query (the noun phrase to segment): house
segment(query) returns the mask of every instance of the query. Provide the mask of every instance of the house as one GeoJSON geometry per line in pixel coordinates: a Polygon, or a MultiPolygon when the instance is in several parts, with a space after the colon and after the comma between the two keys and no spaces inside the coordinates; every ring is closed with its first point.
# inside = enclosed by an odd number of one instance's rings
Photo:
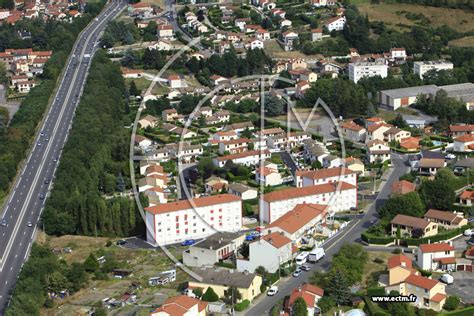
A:
{"type": "Polygon", "coordinates": [[[250,140],[247,138],[235,138],[237,139],[226,140],[228,141],[223,141],[219,143],[219,153],[222,154],[234,154],[241,153],[247,151],[248,147],[248,144],[250,140]]]}
{"type": "Polygon", "coordinates": [[[406,50],[405,48],[391,48],[390,51],[390,57],[392,60],[399,61],[397,60],[405,61],[407,57],[406,50]]]}
{"type": "Polygon", "coordinates": [[[337,168],[343,166],[345,163],[343,158],[335,155],[327,155],[323,158],[322,159],[322,164],[324,168],[329,168],[327,169],[333,168],[337,168]]]}
{"type": "Polygon", "coordinates": [[[409,136],[411,137],[404,138],[400,140],[400,148],[401,148],[409,152],[415,152],[420,150],[420,138],[409,136]]]}
{"type": "Polygon", "coordinates": [[[163,121],[168,122],[178,121],[182,116],[178,114],[178,113],[176,109],[166,109],[162,111],[162,117],[163,121]]]}
{"type": "Polygon", "coordinates": [[[184,128],[168,123],[163,123],[161,126],[162,129],[168,133],[180,136],[180,138],[184,139],[196,137],[197,133],[193,131],[186,128],[184,128]]]}
{"type": "Polygon", "coordinates": [[[352,121],[344,121],[341,125],[340,127],[344,138],[348,139],[352,142],[364,142],[365,140],[366,133],[366,129],[363,127],[357,124],[352,121]]]}
{"type": "MultiPolygon", "coordinates": [[[[284,50],[287,51],[292,51],[293,49],[294,44],[296,44],[299,39],[299,35],[296,32],[292,31],[287,31],[283,33],[282,34],[284,50]]],[[[288,21],[286,20],[284,20],[280,23],[283,24],[284,21],[288,21]]]]}
{"type": "Polygon", "coordinates": [[[386,142],[377,139],[368,142],[366,145],[367,152],[368,158],[369,163],[382,162],[382,163],[388,160],[390,160],[390,147],[387,146],[386,142]]]}
{"type": "Polygon", "coordinates": [[[231,287],[236,288],[241,294],[241,299],[238,301],[248,300],[251,302],[261,293],[260,288],[263,282],[262,277],[253,273],[242,272],[221,268],[210,268],[205,269],[193,268],[193,272],[202,277],[202,281],[198,282],[191,279],[188,283],[189,288],[202,288],[204,294],[210,286],[219,297],[224,297],[226,291],[231,287]]]}
{"type": "Polygon", "coordinates": [[[250,41],[250,48],[251,50],[256,49],[264,49],[264,42],[261,40],[256,38],[250,41]]]}
{"type": "Polygon", "coordinates": [[[169,160],[170,156],[170,151],[166,148],[159,148],[146,153],[147,159],[153,160],[159,162],[164,162],[169,160]]]}
{"type": "Polygon", "coordinates": [[[295,94],[296,98],[303,98],[305,93],[310,87],[310,85],[308,81],[304,80],[297,82],[296,87],[295,94]]]}
{"type": "Polygon", "coordinates": [[[240,183],[231,183],[229,186],[228,192],[239,197],[243,200],[248,200],[257,198],[257,191],[256,189],[240,183]]]}
{"type": "Polygon", "coordinates": [[[401,214],[397,214],[390,222],[391,226],[391,235],[395,237],[398,236],[407,236],[417,238],[435,236],[438,232],[438,225],[425,219],[410,216],[401,214]]]}
{"type": "Polygon", "coordinates": [[[357,207],[357,187],[348,183],[342,182],[336,182],[305,187],[284,189],[264,194],[260,202],[260,219],[267,223],[271,223],[279,218],[286,213],[293,209],[297,204],[310,203],[325,205],[329,204],[328,208],[328,212],[333,213],[357,207]]]}
{"type": "Polygon", "coordinates": [[[467,134],[454,138],[453,146],[453,150],[456,152],[470,152],[474,151],[474,134],[467,134]]]}
{"type": "Polygon", "coordinates": [[[229,81],[228,79],[218,75],[213,75],[208,78],[213,86],[217,86],[221,84],[225,83],[229,81]]]}
{"type": "Polygon", "coordinates": [[[151,44],[146,47],[150,50],[169,51],[173,49],[173,46],[170,41],[169,41],[161,39],[151,44]]]}
{"type": "Polygon", "coordinates": [[[367,131],[366,142],[373,141],[371,140],[376,140],[385,141],[386,137],[385,137],[384,133],[393,127],[392,125],[383,122],[379,123],[367,124],[367,131]]]}
{"type": "Polygon", "coordinates": [[[144,150],[148,149],[153,143],[153,141],[141,135],[135,135],[134,140],[134,144],[144,150]]]}
{"type": "Polygon", "coordinates": [[[336,167],[338,168],[333,168],[313,170],[296,170],[295,177],[296,187],[305,187],[320,184],[334,183],[335,182],[343,181],[352,185],[357,186],[357,173],[347,168],[343,167],[336,167]]]}
{"type": "Polygon", "coordinates": [[[234,131],[238,134],[239,134],[246,130],[254,130],[255,128],[252,122],[241,122],[239,123],[234,123],[226,126],[225,131],[234,131]]]}
{"type": "Polygon", "coordinates": [[[419,244],[416,256],[416,262],[417,266],[424,270],[429,271],[438,271],[436,270],[446,271],[450,270],[452,271],[456,271],[455,248],[451,244],[442,242],[442,243],[423,244],[419,244]]]}
{"type": "Polygon", "coordinates": [[[176,158],[185,163],[188,163],[196,160],[196,158],[202,156],[203,150],[203,146],[199,144],[194,145],[187,143],[181,142],[169,145],[165,145],[170,147],[170,150],[171,154],[176,158]]]}
{"type": "Polygon", "coordinates": [[[266,186],[276,186],[282,184],[283,181],[281,175],[278,171],[278,169],[276,165],[275,164],[271,164],[266,166],[259,168],[256,169],[255,179],[257,183],[262,184],[266,186]]]}
{"type": "Polygon", "coordinates": [[[443,60],[440,60],[436,61],[418,61],[414,62],[414,69],[413,67],[414,74],[418,75],[423,80],[423,76],[427,73],[432,70],[436,71],[445,70],[452,70],[453,68],[453,63],[444,61],[443,60]]]}
{"type": "Polygon", "coordinates": [[[318,28],[316,29],[311,29],[311,40],[314,42],[323,40],[322,39],[323,33],[322,29],[318,28]]]}
{"type": "Polygon", "coordinates": [[[290,28],[292,25],[292,21],[287,19],[283,19],[281,20],[280,21],[280,27],[281,29],[286,28],[290,28]]]}
{"type": "Polygon", "coordinates": [[[167,195],[162,187],[158,186],[154,186],[154,187],[149,188],[144,191],[145,196],[147,197],[149,202],[149,206],[153,206],[159,204],[167,203],[168,202],[167,195]]]}
{"type": "Polygon", "coordinates": [[[358,175],[365,174],[365,166],[363,162],[359,159],[354,157],[349,157],[345,158],[345,166],[347,169],[352,171],[358,174],[358,175]]]}
{"type": "Polygon", "coordinates": [[[346,23],[346,19],[345,16],[338,16],[331,18],[326,21],[325,26],[327,28],[328,32],[337,31],[341,31],[343,30],[346,23]]]}
{"type": "Polygon", "coordinates": [[[157,27],[158,33],[158,37],[161,39],[166,39],[170,40],[174,39],[174,30],[172,26],[173,25],[168,25],[164,24],[166,25],[160,25],[157,27]]]}
{"type": "Polygon", "coordinates": [[[279,127],[275,128],[271,128],[263,129],[260,131],[258,133],[261,138],[265,139],[269,137],[272,137],[277,135],[284,134],[284,130],[279,127]]]}
{"type": "Polygon", "coordinates": [[[258,28],[255,33],[256,38],[258,38],[260,40],[265,41],[270,40],[271,37],[270,32],[262,28],[258,28]]]}
{"type": "Polygon", "coordinates": [[[450,125],[449,128],[449,135],[453,137],[454,138],[468,134],[474,134],[474,124],[462,124],[460,125],[450,125]]]}
{"type": "Polygon", "coordinates": [[[354,63],[349,63],[349,79],[355,83],[356,83],[362,78],[379,76],[382,78],[386,78],[388,75],[388,66],[381,62],[358,62],[354,63]]]}
{"type": "Polygon", "coordinates": [[[246,24],[247,24],[251,22],[251,19],[249,18],[238,18],[234,20],[234,25],[237,27],[243,32],[245,29],[246,24]]]}
{"type": "Polygon", "coordinates": [[[418,172],[419,174],[435,176],[437,172],[437,171],[442,168],[446,166],[446,163],[444,159],[440,158],[421,158],[418,165],[418,172]]]}
{"type": "Polygon", "coordinates": [[[282,234],[291,240],[292,240],[295,245],[300,245],[305,237],[311,236],[319,228],[326,224],[327,209],[327,205],[322,205],[310,203],[304,203],[302,204],[298,204],[289,211],[264,228],[264,233],[269,234],[274,233],[278,233],[282,234]]]}
{"type": "Polygon", "coordinates": [[[460,204],[468,206],[470,206],[474,205],[473,200],[474,202],[474,191],[468,190],[464,190],[459,197],[460,204]]]}
{"type": "Polygon", "coordinates": [[[391,194],[394,195],[403,195],[408,193],[415,192],[416,188],[415,184],[406,180],[399,180],[401,181],[396,181],[392,183],[391,190],[391,194]]]}
{"type": "Polygon", "coordinates": [[[411,137],[411,133],[408,131],[402,130],[398,128],[394,127],[391,127],[383,133],[384,137],[384,140],[388,142],[401,142],[405,139],[411,137]]]}
{"type": "Polygon", "coordinates": [[[215,232],[210,226],[216,227],[219,231],[236,232],[241,229],[242,223],[242,206],[241,199],[235,195],[227,194],[226,194],[177,201],[145,208],[146,213],[147,235],[147,241],[152,244],[164,245],[183,242],[183,240],[205,238],[215,232]]]}
{"type": "Polygon", "coordinates": [[[176,74],[171,74],[173,75],[169,75],[167,79],[169,87],[173,89],[176,89],[181,88],[186,86],[186,84],[182,77],[181,76],[176,74]]]}
{"type": "Polygon", "coordinates": [[[158,122],[158,118],[154,116],[150,115],[146,115],[138,121],[140,127],[145,129],[146,128],[150,127],[152,128],[156,127],[158,122]]]}
{"type": "Polygon", "coordinates": [[[431,222],[437,223],[438,225],[443,227],[447,229],[452,229],[459,228],[467,224],[468,222],[463,213],[459,212],[452,212],[430,209],[425,214],[423,218],[431,222]]]}
{"type": "Polygon", "coordinates": [[[217,141],[218,142],[223,142],[231,140],[237,139],[237,133],[233,131],[217,131],[213,136],[213,140],[217,141]]]}
{"type": "Polygon", "coordinates": [[[187,249],[183,251],[183,262],[186,266],[195,267],[212,267],[216,264],[234,255],[242,245],[245,239],[245,234],[242,234],[230,232],[217,232],[201,241],[191,246],[187,249]]]}
{"type": "Polygon", "coordinates": [[[179,295],[179,296],[168,298],[161,306],[150,313],[150,316],[176,316],[180,315],[185,316],[207,316],[208,302],[202,301],[196,298],[194,298],[184,295],[179,295]]]}
{"type": "Polygon", "coordinates": [[[385,291],[388,295],[392,291],[397,291],[400,295],[416,297],[416,301],[412,302],[417,308],[424,308],[431,309],[440,312],[446,300],[445,285],[435,280],[421,276],[419,272],[414,268],[411,259],[402,254],[389,257],[387,265],[388,273],[387,284],[383,284],[385,287],[385,291]]]}
{"type": "Polygon", "coordinates": [[[259,150],[253,150],[251,151],[245,151],[241,153],[228,155],[217,157],[213,159],[213,163],[218,167],[224,167],[227,161],[231,161],[235,164],[242,164],[248,166],[254,166],[258,163],[263,159],[267,159],[270,158],[271,154],[267,149],[262,152],[259,150]]]}
{"type": "Polygon", "coordinates": [[[263,266],[268,272],[273,273],[277,272],[281,265],[290,262],[293,258],[292,240],[277,231],[266,235],[254,241],[249,244],[249,254],[248,259],[242,258],[237,258],[237,271],[243,271],[254,272],[259,266],[263,266]]]}
{"type": "Polygon", "coordinates": [[[270,12],[272,16],[280,19],[285,19],[286,13],[284,10],[277,8],[274,9],[270,11],[270,12]]]}
{"type": "Polygon", "coordinates": [[[267,144],[269,148],[277,150],[282,150],[287,148],[291,148],[300,144],[304,141],[312,138],[309,134],[305,132],[287,132],[289,133],[278,134],[274,136],[267,138],[267,144]]]}
{"type": "Polygon", "coordinates": [[[228,181],[224,179],[217,177],[213,176],[209,178],[208,178],[205,183],[205,192],[208,193],[219,193],[223,191],[223,190],[227,190],[228,186],[228,181]]]}
{"type": "Polygon", "coordinates": [[[454,164],[454,168],[453,170],[455,174],[464,174],[472,168],[474,168],[474,158],[467,158],[459,160],[454,164]]]}
{"type": "MultiPolygon", "coordinates": [[[[303,298],[306,303],[307,309],[307,316],[317,315],[320,310],[317,306],[318,301],[322,298],[324,294],[324,290],[316,286],[307,283],[293,289],[285,305],[285,310],[291,315],[293,315],[292,310],[293,305],[295,301],[299,298],[303,298]]],[[[324,0],[318,0],[321,1],[326,1],[324,0]]]]}
{"type": "Polygon", "coordinates": [[[325,0],[311,0],[311,5],[314,7],[322,7],[327,6],[327,2],[329,1],[325,0]]]}

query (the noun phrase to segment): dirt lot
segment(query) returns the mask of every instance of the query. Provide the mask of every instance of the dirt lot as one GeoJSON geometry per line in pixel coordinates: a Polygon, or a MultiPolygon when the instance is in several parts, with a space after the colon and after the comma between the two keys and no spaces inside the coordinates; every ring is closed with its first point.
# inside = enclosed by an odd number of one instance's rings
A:
{"type": "Polygon", "coordinates": [[[361,3],[357,5],[362,15],[367,14],[370,20],[383,21],[388,25],[397,25],[397,24],[412,25],[417,21],[411,20],[406,18],[405,14],[399,11],[404,11],[416,14],[422,13],[430,22],[432,26],[437,27],[442,25],[446,25],[458,31],[463,32],[469,31],[474,29],[474,12],[460,9],[439,8],[426,6],[407,4],[402,4],[398,3],[394,4],[385,3],[377,4],[361,3]]]}
{"type": "Polygon", "coordinates": [[[474,36],[468,36],[456,40],[450,41],[449,44],[450,46],[461,47],[474,47],[474,36]]]}

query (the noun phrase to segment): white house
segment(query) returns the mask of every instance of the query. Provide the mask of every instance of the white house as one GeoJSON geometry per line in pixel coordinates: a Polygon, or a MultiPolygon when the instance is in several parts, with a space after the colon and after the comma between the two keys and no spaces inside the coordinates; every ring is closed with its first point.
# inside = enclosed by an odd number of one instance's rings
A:
{"type": "Polygon", "coordinates": [[[391,147],[387,146],[386,142],[377,139],[375,140],[369,141],[366,145],[366,146],[368,157],[369,162],[372,163],[379,161],[383,163],[384,162],[388,160],[390,160],[390,148],[391,147]]]}
{"type": "Polygon", "coordinates": [[[264,44],[262,40],[258,39],[253,39],[250,43],[250,49],[264,49],[264,44]]]}
{"type": "Polygon", "coordinates": [[[260,203],[260,216],[263,221],[267,223],[271,223],[294,208],[298,204],[307,203],[311,203],[324,205],[328,205],[328,212],[332,213],[347,210],[351,208],[357,207],[357,187],[348,183],[342,182],[323,184],[305,187],[284,189],[264,194],[260,203]]]}
{"type": "Polygon", "coordinates": [[[316,228],[321,227],[326,221],[326,213],[327,205],[322,205],[307,203],[309,204],[299,204],[289,211],[274,221],[264,229],[264,233],[280,233],[292,240],[295,245],[300,245],[303,237],[314,234],[316,228]]]}
{"type": "Polygon", "coordinates": [[[173,75],[169,75],[167,81],[168,79],[168,84],[170,87],[171,88],[176,89],[181,88],[186,86],[186,85],[183,79],[180,75],[174,74],[173,75]]]}
{"type": "Polygon", "coordinates": [[[212,227],[219,231],[236,232],[240,230],[242,226],[242,203],[240,198],[231,194],[222,194],[211,196],[177,201],[145,208],[146,214],[147,236],[147,241],[152,244],[164,245],[183,242],[188,239],[198,239],[207,237],[216,232],[212,227]]]}
{"type": "Polygon", "coordinates": [[[213,136],[213,140],[220,142],[223,142],[235,139],[237,139],[237,133],[236,133],[233,131],[217,131],[213,136]]]}
{"type": "Polygon", "coordinates": [[[452,70],[454,66],[453,67],[453,63],[444,61],[443,60],[439,60],[437,61],[420,61],[414,62],[414,74],[418,75],[422,79],[425,74],[431,70],[437,70],[435,71],[446,70],[452,70]]]}
{"type": "Polygon", "coordinates": [[[456,271],[455,248],[451,244],[447,243],[433,243],[431,244],[423,244],[419,245],[416,257],[416,263],[421,269],[429,271],[433,271],[440,270],[445,271],[449,270],[456,271]]]}
{"type": "Polygon", "coordinates": [[[174,31],[172,26],[170,25],[161,25],[157,27],[158,33],[158,37],[161,39],[173,39],[174,37],[174,31]]]}
{"type": "Polygon", "coordinates": [[[454,139],[453,148],[454,152],[470,152],[474,151],[474,134],[465,134],[454,139]]]}
{"type": "Polygon", "coordinates": [[[322,298],[324,294],[324,290],[318,287],[311,284],[304,284],[300,286],[293,289],[290,295],[288,300],[286,301],[285,310],[289,312],[292,316],[293,304],[298,298],[302,298],[305,302],[307,307],[307,313],[306,315],[310,316],[319,314],[319,309],[317,305],[318,301],[322,298]]]}
{"type": "Polygon", "coordinates": [[[232,183],[229,185],[228,192],[231,194],[235,195],[239,197],[243,200],[248,200],[257,198],[258,193],[256,189],[240,183],[232,183]]]}
{"type": "Polygon", "coordinates": [[[237,139],[226,140],[228,141],[223,141],[219,143],[219,153],[222,154],[226,153],[233,154],[241,153],[247,150],[248,148],[249,139],[247,138],[235,138],[237,139]]]}
{"type": "Polygon", "coordinates": [[[361,79],[365,77],[370,77],[379,76],[382,78],[386,78],[388,75],[388,66],[381,62],[358,62],[354,63],[349,63],[349,79],[355,83],[356,83],[361,79]]]}
{"type": "Polygon", "coordinates": [[[275,167],[269,166],[265,166],[261,168],[257,168],[255,178],[258,184],[262,183],[266,186],[276,186],[282,184],[282,179],[281,175],[275,165],[275,167]]]}
{"type": "Polygon", "coordinates": [[[323,30],[319,28],[315,29],[311,29],[311,39],[314,43],[316,41],[320,41],[322,40],[323,30]]]}
{"type": "Polygon", "coordinates": [[[339,31],[343,30],[346,22],[346,17],[344,16],[337,16],[332,18],[331,18],[327,21],[325,25],[329,32],[335,31],[339,31]]]}
{"type": "Polygon", "coordinates": [[[353,142],[364,142],[365,140],[366,133],[366,129],[363,127],[357,124],[352,121],[344,121],[341,125],[340,127],[344,138],[345,138],[353,142]]]}
{"type": "Polygon", "coordinates": [[[241,258],[237,258],[237,270],[242,271],[254,272],[257,267],[262,266],[269,272],[272,273],[276,273],[281,265],[292,260],[292,240],[282,234],[276,232],[264,236],[261,238],[249,244],[249,255],[248,259],[241,258]]]}
{"type": "Polygon", "coordinates": [[[405,48],[392,48],[391,47],[390,52],[391,59],[396,60],[406,60],[407,57],[406,50],[405,48]]]}
{"type": "Polygon", "coordinates": [[[231,161],[236,164],[242,164],[248,166],[253,166],[260,162],[263,159],[267,159],[271,157],[271,154],[267,149],[262,152],[259,150],[253,150],[251,151],[246,151],[241,153],[228,155],[214,158],[213,161],[214,164],[219,167],[224,167],[227,161],[231,161]]]}
{"type": "Polygon", "coordinates": [[[153,141],[141,135],[135,135],[135,137],[134,141],[135,145],[139,147],[144,150],[148,149],[153,143],[153,141]]]}

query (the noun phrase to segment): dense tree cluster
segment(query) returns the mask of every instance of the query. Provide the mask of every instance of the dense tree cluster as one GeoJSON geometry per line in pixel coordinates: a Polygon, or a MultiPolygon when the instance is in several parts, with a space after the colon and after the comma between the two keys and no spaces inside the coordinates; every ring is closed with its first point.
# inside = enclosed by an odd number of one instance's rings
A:
{"type": "Polygon", "coordinates": [[[92,235],[96,233],[103,235],[128,235],[136,232],[137,228],[142,222],[135,207],[135,202],[127,197],[106,199],[102,195],[109,195],[130,186],[128,160],[128,151],[130,138],[129,131],[123,128],[125,116],[123,96],[126,89],[119,68],[106,58],[104,53],[99,52],[93,63],[80,104],[76,112],[74,124],[63,152],[56,176],[55,184],[47,203],[42,217],[47,234],[75,234],[92,235]]]}
{"type": "Polygon", "coordinates": [[[86,14],[70,23],[63,23],[56,21],[50,21],[46,22],[40,19],[22,20],[14,25],[4,24],[0,27],[0,51],[9,48],[27,48],[32,47],[37,50],[53,50],[53,57],[46,63],[42,77],[42,83],[31,91],[22,102],[18,111],[12,119],[8,127],[0,128],[0,198],[5,194],[15,174],[19,163],[24,158],[36,129],[38,123],[42,117],[63,66],[78,34],[99,11],[104,3],[86,4],[86,14]],[[26,29],[31,32],[33,38],[23,40],[18,37],[17,31],[26,29]]]}
{"type": "Polygon", "coordinates": [[[402,195],[396,195],[388,199],[386,203],[378,210],[378,212],[382,218],[390,220],[394,218],[397,214],[401,214],[406,215],[417,217],[422,217],[425,211],[425,205],[417,192],[412,192],[402,195]]]}
{"type": "Polygon", "coordinates": [[[122,21],[110,21],[105,31],[101,41],[102,47],[108,48],[112,47],[117,44],[124,45],[128,45],[133,43],[140,38],[140,33],[137,27],[132,23],[126,23],[122,21]]]}

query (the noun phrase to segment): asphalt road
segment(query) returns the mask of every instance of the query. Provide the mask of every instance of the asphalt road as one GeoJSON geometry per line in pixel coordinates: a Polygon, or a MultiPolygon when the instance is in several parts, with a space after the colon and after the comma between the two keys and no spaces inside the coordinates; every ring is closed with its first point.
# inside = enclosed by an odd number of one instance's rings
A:
{"type": "Polygon", "coordinates": [[[1,218],[7,220],[7,226],[0,226],[0,314],[1,316],[10,298],[10,292],[15,284],[18,275],[24,262],[27,258],[35,236],[35,231],[50,187],[54,181],[54,174],[63,148],[86,80],[93,55],[97,49],[98,40],[108,21],[114,18],[125,7],[127,3],[114,0],[107,5],[99,16],[90,23],[78,37],[69,58],[55,96],[41,127],[41,131],[36,137],[26,162],[22,167],[2,212],[1,218]]]}
{"type": "Polygon", "coordinates": [[[325,249],[326,257],[316,264],[312,264],[312,270],[308,272],[304,272],[300,277],[296,278],[292,277],[285,281],[281,281],[277,284],[279,288],[277,295],[271,297],[266,296],[259,300],[245,312],[245,315],[253,316],[258,315],[268,315],[272,307],[280,300],[291,293],[293,289],[308,281],[313,271],[324,271],[330,268],[330,262],[332,257],[339,251],[340,247],[346,243],[359,242],[360,238],[362,232],[371,226],[378,220],[376,212],[376,209],[385,203],[389,196],[392,182],[397,180],[402,175],[408,172],[407,157],[399,155],[392,154],[393,171],[385,184],[378,194],[376,201],[372,204],[363,218],[351,222],[340,234],[335,236],[322,247],[325,249]]]}

